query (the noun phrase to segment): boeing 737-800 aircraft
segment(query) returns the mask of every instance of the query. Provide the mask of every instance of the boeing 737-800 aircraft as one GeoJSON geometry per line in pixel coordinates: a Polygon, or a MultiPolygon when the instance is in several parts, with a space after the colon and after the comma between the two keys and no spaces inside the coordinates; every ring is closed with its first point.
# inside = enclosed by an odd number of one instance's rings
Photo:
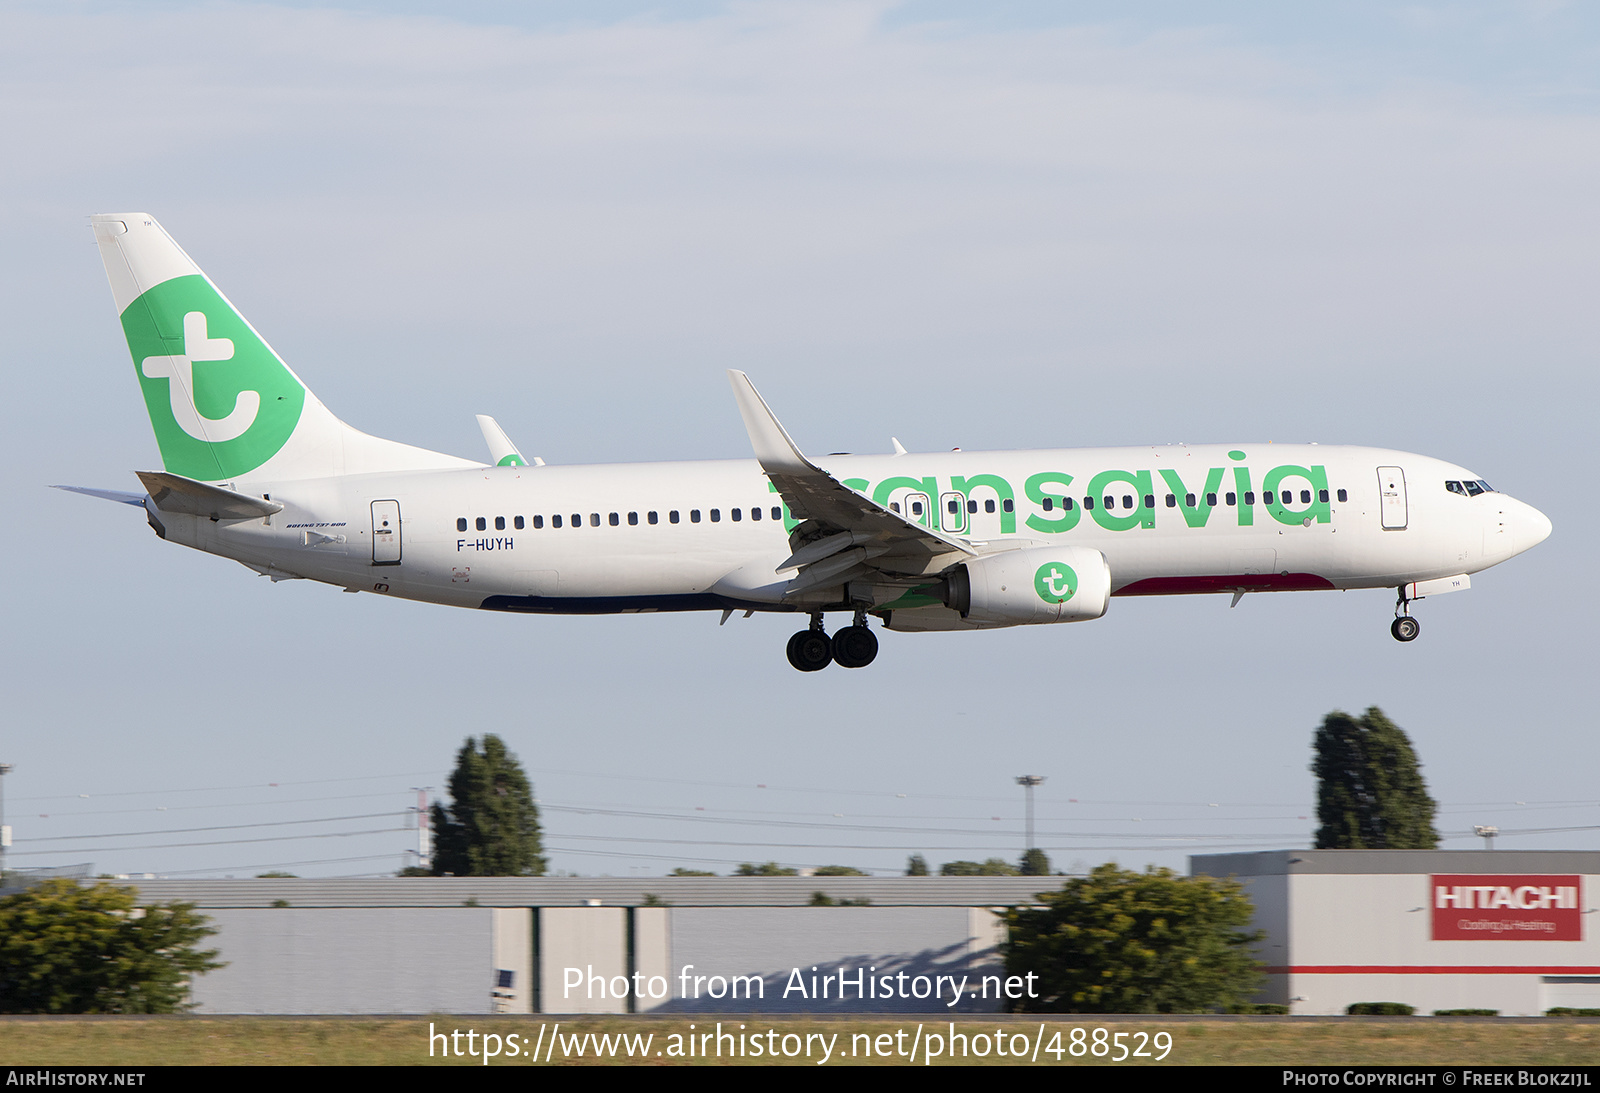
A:
{"type": "Polygon", "coordinates": [[[1402,642],[1417,637],[1413,600],[1470,586],[1469,577],[1545,540],[1552,525],[1537,509],[1494,490],[1473,471],[1429,457],[1371,448],[1253,444],[919,454],[895,444],[894,455],[805,457],[742,372],[730,372],[734,396],[754,449],[754,460],[577,466],[529,465],[492,418],[479,418],[492,460],[482,464],[366,435],[334,417],[151,216],[98,214],[91,220],[163,460],[163,471],[139,472],[145,494],[66,487],[142,507],[159,537],[238,561],[273,580],[304,578],[362,591],[464,607],[539,614],[587,614],[695,610],[800,612],[811,621],[788,642],[788,660],[801,671],[866,666],[878,652],[869,614],[894,631],[960,630],[1097,619],[1118,596],[1250,592],[1374,588],[1398,590],[1392,633],[1402,642]],[[849,613],[852,622],[828,636],[823,621],[827,611],[849,613]]]}

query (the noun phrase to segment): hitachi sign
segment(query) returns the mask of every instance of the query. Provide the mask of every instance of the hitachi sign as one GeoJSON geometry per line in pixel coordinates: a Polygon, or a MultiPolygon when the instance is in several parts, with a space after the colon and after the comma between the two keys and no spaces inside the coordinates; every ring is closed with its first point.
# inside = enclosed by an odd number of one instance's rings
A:
{"type": "Polygon", "coordinates": [[[1523,910],[1538,910],[1554,908],[1578,908],[1577,886],[1535,886],[1525,884],[1514,888],[1508,885],[1459,885],[1451,886],[1435,885],[1435,908],[1488,909],[1507,908],[1523,910]]]}
{"type": "Polygon", "coordinates": [[[1432,935],[1434,940],[1522,940],[1577,941],[1582,939],[1581,878],[1576,875],[1434,875],[1429,878],[1432,895],[1432,935]]]}

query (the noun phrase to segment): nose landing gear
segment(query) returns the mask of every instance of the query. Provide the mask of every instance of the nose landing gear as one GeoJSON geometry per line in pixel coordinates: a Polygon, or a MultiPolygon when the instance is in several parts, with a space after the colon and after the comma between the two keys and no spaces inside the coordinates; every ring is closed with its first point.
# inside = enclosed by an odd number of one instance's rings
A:
{"type": "Polygon", "coordinates": [[[1398,642],[1409,642],[1415,640],[1420,634],[1420,623],[1410,615],[1410,602],[1405,595],[1405,588],[1403,585],[1399,590],[1395,612],[1396,616],[1391,626],[1391,634],[1398,642]]]}

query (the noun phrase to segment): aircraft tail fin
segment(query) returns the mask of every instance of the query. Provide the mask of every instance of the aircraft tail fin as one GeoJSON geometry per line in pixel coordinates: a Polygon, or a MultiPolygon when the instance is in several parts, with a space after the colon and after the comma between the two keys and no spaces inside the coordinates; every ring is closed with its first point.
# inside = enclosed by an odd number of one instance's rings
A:
{"type": "Polygon", "coordinates": [[[473,462],[370,436],[343,423],[324,406],[159,224],[146,213],[94,214],[91,221],[166,471],[208,484],[250,478],[285,480],[374,472],[476,466],[473,462]]]}

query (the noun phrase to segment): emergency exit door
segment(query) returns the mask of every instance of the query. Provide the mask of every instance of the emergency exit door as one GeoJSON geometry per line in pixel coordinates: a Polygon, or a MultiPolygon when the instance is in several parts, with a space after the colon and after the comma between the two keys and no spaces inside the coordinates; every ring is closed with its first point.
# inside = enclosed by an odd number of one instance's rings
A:
{"type": "Polygon", "coordinates": [[[381,500],[372,502],[371,506],[373,557],[373,566],[400,565],[402,549],[400,513],[398,500],[381,500]]]}

